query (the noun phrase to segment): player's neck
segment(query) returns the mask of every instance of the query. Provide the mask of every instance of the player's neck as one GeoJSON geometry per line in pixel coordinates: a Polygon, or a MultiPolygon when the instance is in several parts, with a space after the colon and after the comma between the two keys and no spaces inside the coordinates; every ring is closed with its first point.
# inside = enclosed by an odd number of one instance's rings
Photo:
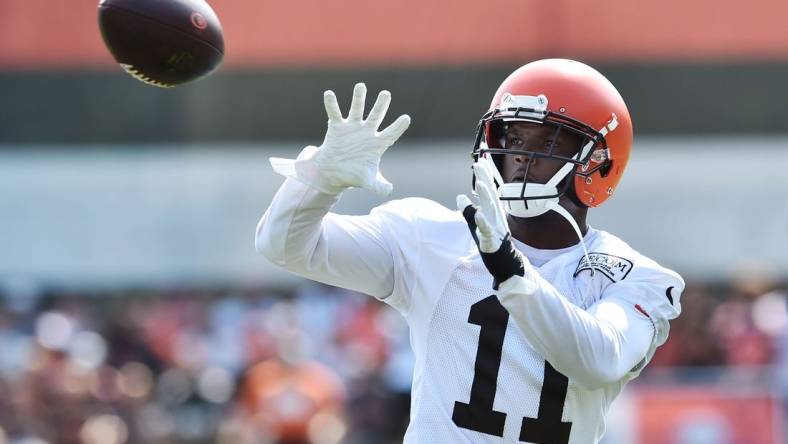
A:
{"type": "MultiPolygon", "coordinates": [[[[552,210],[540,216],[529,218],[522,218],[507,216],[508,223],[513,237],[521,242],[538,249],[559,249],[569,247],[579,243],[578,237],[572,226],[560,215],[552,210]]],[[[577,211],[570,211],[584,236],[588,232],[588,226],[586,222],[587,209],[577,209],[577,211]]]]}

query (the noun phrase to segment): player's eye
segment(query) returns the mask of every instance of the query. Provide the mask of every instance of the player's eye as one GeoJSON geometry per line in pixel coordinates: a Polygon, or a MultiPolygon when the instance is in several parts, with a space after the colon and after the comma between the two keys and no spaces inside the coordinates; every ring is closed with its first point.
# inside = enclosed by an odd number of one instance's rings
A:
{"type": "Polygon", "coordinates": [[[508,148],[517,147],[521,147],[523,144],[523,140],[517,137],[508,137],[506,147],[508,148]]]}

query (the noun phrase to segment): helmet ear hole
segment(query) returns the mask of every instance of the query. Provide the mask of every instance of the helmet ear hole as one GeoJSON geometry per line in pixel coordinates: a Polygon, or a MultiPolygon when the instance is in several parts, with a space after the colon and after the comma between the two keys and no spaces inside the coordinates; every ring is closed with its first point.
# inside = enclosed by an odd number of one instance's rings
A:
{"type": "Polygon", "coordinates": [[[602,178],[607,177],[610,172],[612,169],[612,160],[607,160],[604,165],[601,166],[599,171],[602,178]]]}

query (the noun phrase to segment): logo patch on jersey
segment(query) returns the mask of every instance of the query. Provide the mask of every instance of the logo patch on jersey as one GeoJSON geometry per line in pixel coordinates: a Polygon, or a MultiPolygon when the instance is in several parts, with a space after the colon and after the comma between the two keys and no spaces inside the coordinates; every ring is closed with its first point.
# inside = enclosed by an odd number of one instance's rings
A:
{"type": "Polygon", "coordinates": [[[604,253],[592,252],[588,254],[588,261],[584,255],[579,262],[573,276],[577,277],[581,271],[594,269],[600,272],[609,278],[614,282],[617,282],[624,279],[632,269],[633,265],[632,261],[624,258],[604,253]]]}

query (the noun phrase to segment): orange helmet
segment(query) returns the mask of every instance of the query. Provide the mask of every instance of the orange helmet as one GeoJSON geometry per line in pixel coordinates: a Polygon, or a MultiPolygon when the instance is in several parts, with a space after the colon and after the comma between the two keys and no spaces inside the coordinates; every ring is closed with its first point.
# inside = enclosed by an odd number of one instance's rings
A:
{"type": "Polygon", "coordinates": [[[499,154],[516,154],[556,159],[566,163],[549,183],[555,192],[537,192],[535,196],[529,196],[523,183],[521,192],[502,194],[502,200],[523,200],[527,209],[529,199],[556,199],[570,188],[570,180],[563,180],[573,174],[574,195],[580,203],[589,207],[599,206],[613,194],[628,162],[633,139],[631,118],[622,97],[613,85],[598,71],[580,62],[563,59],[547,59],[528,63],[515,71],[505,79],[496,92],[489,111],[480,121],[473,154],[475,160],[489,152],[491,158],[500,158],[499,154]],[[555,126],[559,132],[565,130],[582,136],[583,142],[577,154],[571,158],[552,155],[552,147],[549,152],[516,151],[500,146],[499,135],[504,122],[523,121],[555,126]],[[563,189],[558,191],[557,185],[563,182],[563,189]]]}

